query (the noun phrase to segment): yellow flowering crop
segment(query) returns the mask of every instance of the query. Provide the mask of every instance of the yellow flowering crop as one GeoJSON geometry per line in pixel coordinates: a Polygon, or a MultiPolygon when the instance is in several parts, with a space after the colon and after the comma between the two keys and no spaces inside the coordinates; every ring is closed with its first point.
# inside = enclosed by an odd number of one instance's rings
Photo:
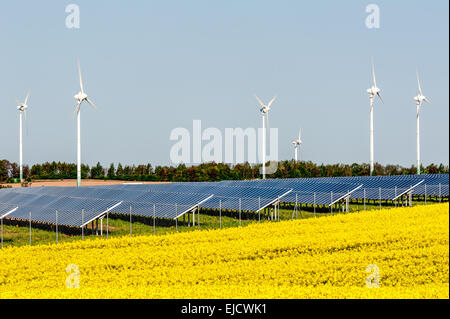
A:
{"type": "Polygon", "coordinates": [[[0,250],[0,298],[7,298],[449,298],[449,203],[407,208],[397,208],[302,220],[255,224],[246,227],[172,234],[159,236],[147,236],[89,240],[62,244],[27,247],[10,247],[0,250]]]}

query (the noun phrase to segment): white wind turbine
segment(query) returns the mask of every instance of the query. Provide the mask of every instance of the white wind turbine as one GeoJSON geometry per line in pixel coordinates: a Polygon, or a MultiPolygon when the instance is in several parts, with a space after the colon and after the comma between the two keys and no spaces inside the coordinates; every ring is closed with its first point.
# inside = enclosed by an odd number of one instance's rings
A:
{"type": "Polygon", "coordinates": [[[373,83],[371,88],[367,89],[367,93],[369,94],[370,104],[370,175],[372,175],[374,170],[374,137],[373,130],[374,132],[373,125],[373,107],[375,95],[377,95],[384,104],[380,94],[380,89],[377,87],[374,67],[373,58],[372,61],[372,79],[373,83]]]}
{"type": "Polygon", "coordinates": [[[413,98],[416,102],[417,109],[416,122],[416,135],[417,141],[416,139],[417,151],[417,174],[420,174],[420,167],[421,163],[420,158],[420,109],[423,101],[428,102],[426,103],[431,104],[430,100],[426,97],[423,95],[421,86],[419,78],[419,74],[418,71],[416,72],[418,85],[419,93],[418,95],[413,98]]]}
{"type": "Polygon", "coordinates": [[[26,122],[27,131],[28,133],[27,113],[28,105],[27,105],[30,93],[31,92],[28,92],[24,102],[23,103],[19,101],[16,99],[17,104],[18,104],[17,108],[19,111],[19,127],[20,131],[19,136],[19,163],[20,177],[20,181],[23,182],[23,128],[22,130],[23,125],[22,122],[24,116],[25,124],[26,122]]]}
{"type": "Polygon", "coordinates": [[[262,131],[263,129],[262,136],[262,178],[265,179],[266,175],[266,166],[265,168],[266,162],[266,138],[265,119],[267,122],[267,130],[271,131],[270,130],[269,125],[269,114],[270,108],[273,103],[276,99],[278,97],[274,96],[270,102],[266,105],[260,100],[258,96],[254,95],[261,107],[260,111],[262,116],[262,131]]]}
{"type": "Polygon", "coordinates": [[[78,67],[80,87],[80,92],[74,96],[75,100],[77,101],[77,105],[73,114],[72,119],[77,114],[77,187],[81,186],[81,143],[80,122],[80,110],[82,102],[85,101],[89,103],[95,110],[96,108],[95,104],[89,99],[87,95],[84,91],[80,65],[78,61],[78,67]]]}
{"type": "Polygon", "coordinates": [[[301,133],[301,129],[300,127],[299,132],[298,139],[292,141],[292,143],[294,146],[294,154],[295,162],[297,162],[297,156],[298,150],[300,153],[300,161],[301,159],[301,148],[302,144],[301,133]]]}

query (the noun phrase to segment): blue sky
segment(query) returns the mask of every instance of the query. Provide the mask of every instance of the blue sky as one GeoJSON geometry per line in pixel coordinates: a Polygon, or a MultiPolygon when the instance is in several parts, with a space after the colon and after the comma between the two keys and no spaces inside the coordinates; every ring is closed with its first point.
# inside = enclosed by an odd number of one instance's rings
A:
{"type": "Polygon", "coordinates": [[[419,68],[424,93],[432,100],[432,105],[424,105],[421,115],[422,163],[449,163],[449,66],[448,1],[258,1],[254,0],[240,1],[34,1],[6,0],[0,4],[0,120],[0,157],[18,162],[18,116],[14,98],[22,99],[30,89],[29,136],[24,137],[24,162],[30,164],[53,160],[76,162],[76,121],[71,118],[75,105],[74,94],[78,92],[76,61],[80,59],[87,93],[98,106],[98,113],[85,104],[82,113],[83,162],[92,165],[98,161],[106,165],[112,162],[126,164],[151,163],[155,165],[170,164],[169,152],[174,142],[169,140],[170,131],[178,126],[192,130],[192,119],[199,119],[205,127],[259,127],[261,120],[253,93],[266,100],[277,94],[279,98],[272,107],[270,125],[279,129],[279,159],[293,158],[291,140],[296,136],[300,122],[303,130],[303,159],[319,163],[338,163],[369,162],[369,106],[366,91],[370,78],[370,58],[374,56],[378,85],[381,89],[385,104],[377,101],[375,107],[375,160],[383,164],[391,163],[409,166],[415,163],[415,105],[412,98],[417,94],[415,71],[419,68]],[[79,4],[81,16],[80,29],[67,29],[65,7],[71,3],[79,4]],[[365,7],[372,2],[380,6],[380,29],[367,29],[365,7]]]}

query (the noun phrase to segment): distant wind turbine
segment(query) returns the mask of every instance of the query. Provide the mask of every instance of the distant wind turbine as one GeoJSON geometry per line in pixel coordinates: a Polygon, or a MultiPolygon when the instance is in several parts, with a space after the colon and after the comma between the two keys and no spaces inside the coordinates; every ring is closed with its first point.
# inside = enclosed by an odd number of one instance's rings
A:
{"type": "Polygon", "coordinates": [[[373,59],[372,60],[372,79],[373,83],[371,88],[367,89],[367,93],[369,94],[370,104],[370,175],[372,175],[374,170],[374,136],[373,121],[373,110],[374,98],[376,94],[384,104],[382,97],[381,99],[380,90],[377,86],[374,66],[373,59]]]}
{"type": "Polygon", "coordinates": [[[19,163],[20,177],[20,181],[23,182],[23,131],[22,126],[23,116],[26,124],[27,132],[28,133],[27,111],[28,107],[28,102],[30,94],[30,92],[28,92],[24,102],[23,103],[16,99],[17,104],[18,104],[17,108],[19,111],[19,127],[20,131],[19,136],[19,163]]]}
{"type": "Polygon", "coordinates": [[[294,154],[295,162],[297,162],[297,154],[299,151],[300,155],[300,161],[301,159],[301,148],[302,144],[301,133],[301,129],[300,127],[299,132],[298,139],[292,141],[292,143],[294,146],[294,154]]]}
{"type": "Polygon", "coordinates": [[[268,104],[266,105],[260,100],[258,96],[255,95],[256,100],[257,100],[261,107],[260,111],[262,116],[262,131],[263,129],[262,138],[262,178],[265,179],[266,175],[266,159],[265,161],[266,155],[266,138],[265,119],[267,122],[267,130],[270,131],[269,124],[269,114],[270,108],[273,103],[276,99],[277,98],[276,96],[272,98],[268,104]]]}
{"type": "Polygon", "coordinates": [[[77,105],[73,114],[72,119],[77,114],[77,187],[81,186],[81,142],[80,121],[80,110],[82,102],[85,101],[89,103],[94,109],[97,109],[95,105],[88,97],[84,90],[81,72],[80,64],[78,61],[78,67],[80,87],[80,92],[75,95],[74,97],[77,102],[77,105]]]}
{"type": "Polygon", "coordinates": [[[421,164],[420,157],[420,109],[423,101],[428,102],[426,103],[431,104],[430,100],[426,97],[423,95],[419,77],[419,75],[418,71],[416,71],[419,93],[418,95],[413,98],[416,102],[417,109],[416,120],[416,129],[417,161],[417,174],[420,174],[420,168],[421,164]]]}

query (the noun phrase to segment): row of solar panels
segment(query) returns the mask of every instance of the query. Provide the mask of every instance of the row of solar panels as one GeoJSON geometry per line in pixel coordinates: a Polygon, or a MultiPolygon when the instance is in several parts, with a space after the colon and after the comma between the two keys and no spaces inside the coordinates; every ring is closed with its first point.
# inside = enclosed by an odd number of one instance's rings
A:
{"type": "MultiPolygon", "coordinates": [[[[202,207],[209,208],[216,208],[219,203],[223,209],[238,209],[250,211],[259,211],[290,192],[290,189],[272,188],[244,187],[225,187],[218,184],[210,185],[189,185],[159,184],[163,187],[134,187],[137,186],[153,186],[151,185],[127,185],[123,187],[102,186],[77,188],[75,187],[52,187],[20,188],[11,190],[10,193],[35,194],[53,196],[60,196],[104,200],[113,200],[122,201],[121,205],[115,208],[115,212],[122,213],[127,213],[130,206],[139,206],[136,204],[151,204],[155,203],[173,205],[182,205],[202,202],[202,207]],[[164,185],[171,186],[166,188],[164,185]],[[204,200],[208,197],[208,201],[204,200]]],[[[18,204],[20,202],[13,197],[12,198],[18,204]]],[[[45,197],[41,201],[46,202],[45,197]]]]}
{"type": "Polygon", "coordinates": [[[172,219],[177,218],[199,206],[206,208],[216,208],[236,210],[259,211],[277,201],[290,192],[290,190],[275,188],[224,187],[217,184],[213,187],[190,187],[186,186],[172,191],[161,189],[136,189],[132,187],[123,189],[111,187],[45,187],[8,189],[0,191],[0,218],[9,217],[26,220],[30,218],[34,221],[71,226],[82,226],[97,218],[103,216],[108,212],[172,219]]]}
{"type": "Polygon", "coordinates": [[[306,197],[307,203],[312,203],[313,199],[313,192],[324,192],[329,194],[320,194],[321,197],[335,198],[342,194],[351,193],[350,197],[355,199],[394,200],[407,192],[411,191],[413,195],[424,195],[449,196],[449,174],[427,174],[425,175],[407,175],[385,176],[368,176],[346,177],[314,178],[273,179],[265,180],[231,181],[225,181],[219,182],[225,185],[236,186],[247,186],[254,185],[260,187],[264,185],[275,187],[288,187],[293,189],[292,193],[284,199],[293,202],[296,194],[301,197],[306,197]],[[331,185],[331,183],[340,184],[347,192],[339,191],[337,193],[335,188],[322,186],[325,184],[331,185]],[[321,186],[314,188],[315,184],[321,186]],[[357,184],[358,189],[354,188],[357,184]]]}
{"type": "Polygon", "coordinates": [[[57,190],[47,189],[30,189],[19,189],[8,191],[0,191],[0,218],[8,216],[18,219],[28,220],[31,212],[31,216],[32,221],[56,224],[56,211],[58,211],[59,219],[59,224],[63,225],[80,227],[101,216],[111,211],[118,213],[130,213],[130,208],[133,215],[150,216],[161,218],[176,218],[191,210],[205,201],[212,197],[212,195],[198,194],[188,194],[154,193],[139,201],[131,201],[121,200],[122,196],[118,195],[116,199],[105,199],[95,195],[94,189],[92,195],[84,194],[84,197],[77,197],[76,194],[68,194],[74,191],[86,192],[83,188],[61,188],[57,190]]]}
{"type": "Polygon", "coordinates": [[[160,184],[128,184],[77,188],[73,187],[45,187],[8,189],[0,191],[0,218],[6,214],[14,218],[28,219],[31,211],[34,221],[53,223],[56,221],[56,210],[60,213],[59,223],[73,226],[80,226],[110,211],[117,213],[130,213],[134,215],[153,216],[160,218],[176,218],[200,205],[205,208],[252,211],[256,212],[278,201],[307,204],[330,205],[349,196],[355,198],[393,200],[409,191],[420,194],[448,196],[448,174],[446,175],[419,175],[360,177],[312,178],[308,179],[278,179],[243,181],[233,181],[160,184]]]}

